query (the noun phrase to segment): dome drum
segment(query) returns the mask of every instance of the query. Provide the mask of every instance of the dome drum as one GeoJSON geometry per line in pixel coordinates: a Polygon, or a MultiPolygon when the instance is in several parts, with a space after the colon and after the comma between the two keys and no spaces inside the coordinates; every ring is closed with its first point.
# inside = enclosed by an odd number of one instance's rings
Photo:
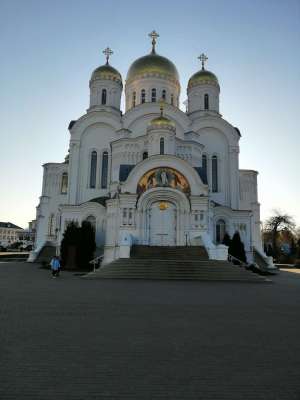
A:
{"type": "Polygon", "coordinates": [[[106,65],[101,66],[94,70],[91,77],[90,84],[90,86],[93,81],[104,80],[114,81],[122,86],[122,78],[120,73],[114,68],[108,64],[104,64],[106,65]]]}

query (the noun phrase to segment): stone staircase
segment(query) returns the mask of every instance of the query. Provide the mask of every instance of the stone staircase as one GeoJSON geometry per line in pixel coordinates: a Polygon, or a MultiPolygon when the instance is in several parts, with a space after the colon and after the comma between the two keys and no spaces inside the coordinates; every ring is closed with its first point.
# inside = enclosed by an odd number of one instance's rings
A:
{"type": "Polygon", "coordinates": [[[227,261],[209,260],[205,248],[201,247],[166,247],[144,246],[133,246],[131,253],[131,258],[125,259],[119,259],[102,267],[95,272],[90,273],[84,278],[115,279],[138,279],[161,280],[188,280],[211,281],[228,281],[251,282],[267,282],[265,278],[258,275],[241,267],[235,266],[227,261]]]}
{"type": "Polygon", "coordinates": [[[0,262],[22,262],[27,261],[29,255],[28,251],[27,253],[19,252],[6,252],[0,254],[0,262]]]}

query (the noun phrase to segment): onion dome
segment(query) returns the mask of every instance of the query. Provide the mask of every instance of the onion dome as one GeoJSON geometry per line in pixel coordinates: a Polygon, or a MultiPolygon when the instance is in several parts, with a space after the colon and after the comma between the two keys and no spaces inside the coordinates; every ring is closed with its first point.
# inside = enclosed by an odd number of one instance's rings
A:
{"type": "Polygon", "coordinates": [[[151,121],[148,126],[147,131],[158,130],[170,130],[175,132],[176,128],[176,127],[175,123],[163,115],[163,105],[162,103],[160,109],[161,113],[160,116],[155,118],[152,120],[151,121]]]}
{"type": "Polygon", "coordinates": [[[111,49],[107,48],[102,52],[106,55],[106,64],[103,65],[95,69],[92,74],[91,79],[92,80],[111,80],[117,82],[122,85],[122,77],[120,73],[114,68],[109,64],[109,56],[113,53],[111,49]]]}
{"type": "Polygon", "coordinates": [[[152,49],[151,53],[138,59],[132,63],[127,74],[126,82],[129,83],[137,79],[148,77],[156,77],[165,79],[175,83],[179,85],[179,75],[177,70],[175,66],[168,58],[158,55],[155,50],[156,39],[159,35],[154,31],[149,34],[152,39],[152,49]]]}
{"type": "Polygon", "coordinates": [[[207,58],[204,54],[200,54],[202,55],[198,57],[202,62],[202,69],[194,74],[189,80],[188,85],[188,89],[189,89],[195,86],[203,84],[210,84],[219,87],[219,84],[218,79],[215,74],[205,69],[204,64],[204,63],[207,59],[207,58]]]}

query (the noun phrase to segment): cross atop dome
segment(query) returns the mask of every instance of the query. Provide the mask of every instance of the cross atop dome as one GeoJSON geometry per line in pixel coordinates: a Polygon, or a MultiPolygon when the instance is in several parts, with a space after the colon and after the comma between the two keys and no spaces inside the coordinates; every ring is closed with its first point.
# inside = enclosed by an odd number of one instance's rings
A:
{"type": "Polygon", "coordinates": [[[106,63],[108,66],[109,62],[109,59],[110,57],[113,53],[113,51],[108,47],[102,52],[106,57],[106,63]]]}
{"type": "Polygon", "coordinates": [[[201,61],[202,65],[202,70],[206,69],[203,67],[205,67],[205,63],[208,59],[208,57],[203,53],[197,58],[201,61]]]}
{"type": "Polygon", "coordinates": [[[156,40],[159,36],[159,35],[154,29],[152,32],[147,35],[151,38],[152,38],[152,53],[155,53],[156,40]]]}

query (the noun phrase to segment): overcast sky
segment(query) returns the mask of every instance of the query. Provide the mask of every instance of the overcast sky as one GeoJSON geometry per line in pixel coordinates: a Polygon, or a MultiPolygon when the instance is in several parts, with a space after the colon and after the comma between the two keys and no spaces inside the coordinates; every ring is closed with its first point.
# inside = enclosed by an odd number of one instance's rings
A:
{"type": "Polygon", "coordinates": [[[101,51],[108,45],[115,51],[110,63],[121,72],[124,79],[131,63],[137,58],[149,52],[151,45],[147,34],[155,28],[160,35],[156,51],[172,60],[178,68],[181,81],[181,109],[186,98],[186,87],[189,77],[201,67],[196,57],[204,51],[209,57],[207,67],[217,75],[221,86],[220,111],[225,119],[240,129],[242,136],[240,143],[240,168],[259,170],[259,197],[262,219],[267,218],[275,207],[292,215],[300,226],[300,48],[300,0],[219,0],[115,1],[87,0],[83,1],[51,0],[27,1],[0,0],[0,108],[1,112],[0,145],[0,221],[9,221],[24,227],[34,218],[42,183],[42,164],[48,162],[61,162],[67,153],[69,137],[67,127],[70,120],[79,118],[88,107],[89,95],[88,82],[93,69],[105,62],[101,51]]]}

